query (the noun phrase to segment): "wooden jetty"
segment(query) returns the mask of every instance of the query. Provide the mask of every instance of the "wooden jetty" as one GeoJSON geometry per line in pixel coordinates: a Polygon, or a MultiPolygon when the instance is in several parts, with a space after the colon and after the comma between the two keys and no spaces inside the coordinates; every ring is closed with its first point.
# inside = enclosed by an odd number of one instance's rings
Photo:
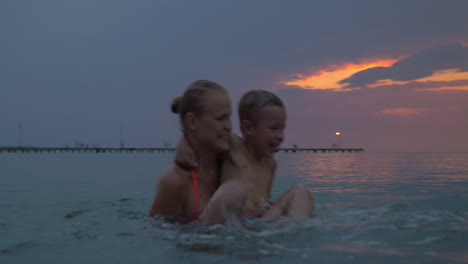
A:
{"type": "Polygon", "coordinates": [[[317,153],[318,152],[322,153],[331,152],[364,152],[364,149],[362,148],[281,148],[280,147],[279,152],[293,152],[291,153],[298,152],[313,152],[317,153]]]}
{"type": "MultiPolygon", "coordinates": [[[[63,153],[67,152],[76,153],[129,153],[133,152],[138,153],[155,153],[174,152],[176,148],[107,148],[102,148],[92,147],[88,148],[84,147],[0,147],[0,153],[6,152],[7,153],[63,153]]],[[[338,152],[364,152],[364,148],[280,148],[279,152],[291,153],[300,152],[313,152],[317,153],[338,152]]]]}

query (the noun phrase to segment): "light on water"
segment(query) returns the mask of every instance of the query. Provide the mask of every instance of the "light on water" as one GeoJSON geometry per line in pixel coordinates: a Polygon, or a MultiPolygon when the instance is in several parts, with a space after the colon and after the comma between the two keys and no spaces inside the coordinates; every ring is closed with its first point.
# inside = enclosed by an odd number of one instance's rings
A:
{"type": "Polygon", "coordinates": [[[0,263],[43,263],[64,262],[71,263],[96,262],[109,263],[202,262],[211,263],[216,262],[231,263],[240,262],[289,263],[293,261],[303,263],[392,263],[396,262],[413,263],[431,262],[452,263],[468,263],[468,154],[462,153],[278,153],[277,158],[279,165],[272,191],[274,201],[293,183],[301,182],[314,192],[316,203],[315,218],[299,221],[284,219],[270,223],[260,222],[247,222],[247,228],[217,226],[209,227],[192,224],[183,226],[161,218],[145,219],[152,198],[157,177],[172,158],[172,153],[150,154],[145,153],[133,154],[10,154],[1,153],[0,158],[0,263]]]}

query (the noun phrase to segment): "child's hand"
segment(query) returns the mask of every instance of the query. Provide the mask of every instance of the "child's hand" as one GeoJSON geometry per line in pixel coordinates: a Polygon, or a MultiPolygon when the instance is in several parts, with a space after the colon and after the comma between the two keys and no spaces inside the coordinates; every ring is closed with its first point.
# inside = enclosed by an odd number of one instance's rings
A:
{"type": "Polygon", "coordinates": [[[262,198],[259,203],[259,206],[265,211],[267,211],[271,209],[271,204],[268,202],[263,198],[262,198]]]}
{"type": "Polygon", "coordinates": [[[261,198],[259,202],[256,203],[250,200],[247,200],[246,205],[246,211],[248,211],[258,216],[260,216],[264,215],[267,211],[271,209],[271,205],[262,198],[261,198]]]}
{"type": "Polygon", "coordinates": [[[176,150],[176,152],[175,161],[178,165],[187,170],[194,169],[198,167],[198,164],[196,160],[195,153],[186,140],[183,136],[177,145],[176,150]]]}

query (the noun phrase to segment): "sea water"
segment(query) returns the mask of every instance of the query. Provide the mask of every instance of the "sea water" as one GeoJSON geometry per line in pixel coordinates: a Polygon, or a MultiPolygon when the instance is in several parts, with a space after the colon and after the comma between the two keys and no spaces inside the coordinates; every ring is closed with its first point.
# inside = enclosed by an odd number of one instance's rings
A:
{"type": "Polygon", "coordinates": [[[220,226],[206,227],[195,224],[183,226],[158,219],[144,218],[151,203],[157,178],[173,157],[174,153],[87,153],[0,153],[0,263],[238,263],[367,263],[468,263],[468,153],[296,153],[277,153],[278,168],[272,189],[272,200],[276,199],[294,183],[302,183],[314,193],[316,204],[314,219],[296,221],[283,219],[270,223],[258,222],[246,229],[220,226]]]}

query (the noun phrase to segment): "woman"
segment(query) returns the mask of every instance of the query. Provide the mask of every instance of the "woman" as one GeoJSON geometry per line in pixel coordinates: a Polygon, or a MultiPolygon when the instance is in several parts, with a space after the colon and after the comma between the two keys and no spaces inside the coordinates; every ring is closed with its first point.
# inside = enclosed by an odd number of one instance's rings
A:
{"type": "Polygon", "coordinates": [[[158,215],[178,216],[182,222],[187,222],[198,220],[203,224],[239,224],[239,218],[242,212],[245,199],[240,187],[235,183],[225,184],[219,188],[220,158],[230,149],[229,141],[231,129],[231,105],[229,97],[225,89],[217,83],[205,80],[199,80],[191,84],[185,91],[182,97],[175,98],[171,108],[174,113],[179,114],[185,142],[193,148],[198,164],[197,169],[187,170],[173,161],[166,170],[159,178],[155,196],[149,214],[149,218],[158,215]]]}

